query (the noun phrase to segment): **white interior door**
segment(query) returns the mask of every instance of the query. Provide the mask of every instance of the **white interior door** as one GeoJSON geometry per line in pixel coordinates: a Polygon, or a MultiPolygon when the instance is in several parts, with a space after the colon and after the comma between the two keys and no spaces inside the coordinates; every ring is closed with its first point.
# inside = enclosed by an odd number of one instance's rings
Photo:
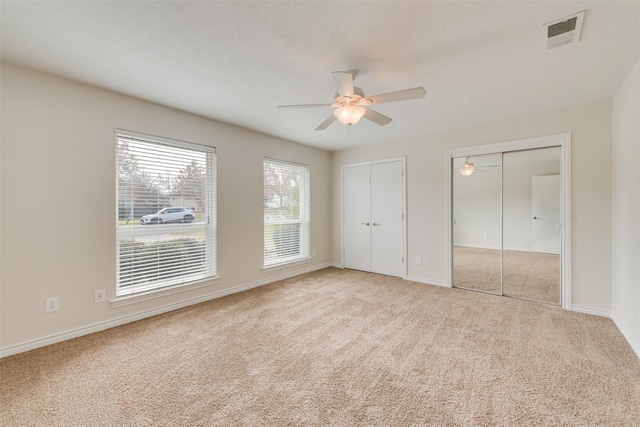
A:
{"type": "Polygon", "coordinates": [[[392,276],[403,277],[404,214],[403,173],[402,161],[391,162],[371,165],[371,258],[372,272],[392,276]]]}
{"type": "Polygon", "coordinates": [[[368,165],[363,166],[347,167],[343,169],[343,225],[344,267],[358,270],[371,271],[372,266],[371,253],[371,200],[370,195],[371,181],[370,176],[372,168],[368,165]]]}
{"type": "Polygon", "coordinates": [[[546,176],[532,176],[532,252],[538,252],[556,254],[560,254],[561,244],[560,203],[561,205],[561,182],[560,175],[550,175],[546,176]]]}
{"type": "Polygon", "coordinates": [[[400,277],[404,277],[404,192],[403,161],[391,161],[368,165],[345,167],[343,171],[343,229],[344,267],[359,270],[400,277]]]}

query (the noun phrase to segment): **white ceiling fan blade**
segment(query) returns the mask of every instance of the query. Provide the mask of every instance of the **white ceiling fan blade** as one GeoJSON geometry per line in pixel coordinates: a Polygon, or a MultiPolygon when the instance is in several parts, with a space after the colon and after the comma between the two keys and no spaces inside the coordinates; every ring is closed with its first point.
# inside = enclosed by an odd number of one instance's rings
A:
{"type": "Polygon", "coordinates": [[[331,107],[335,105],[331,104],[301,104],[299,105],[283,105],[276,107],[279,109],[284,109],[303,108],[308,108],[327,107],[331,107]]]}
{"type": "Polygon", "coordinates": [[[391,122],[393,120],[392,119],[382,114],[368,108],[364,107],[362,108],[365,108],[365,113],[363,117],[381,126],[383,126],[391,122]]]}
{"type": "Polygon", "coordinates": [[[411,89],[370,96],[364,98],[357,104],[364,105],[368,105],[408,100],[424,98],[426,94],[426,90],[422,87],[417,87],[411,89]]]}
{"type": "Polygon", "coordinates": [[[340,71],[337,71],[332,73],[336,82],[337,87],[340,97],[345,98],[354,98],[354,90],[353,77],[352,73],[340,71]]]}
{"type": "Polygon", "coordinates": [[[337,119],[332,113],[328,118],[324,121],[315,129],[316,131],[325,129],[332,123],[337,119]]]}

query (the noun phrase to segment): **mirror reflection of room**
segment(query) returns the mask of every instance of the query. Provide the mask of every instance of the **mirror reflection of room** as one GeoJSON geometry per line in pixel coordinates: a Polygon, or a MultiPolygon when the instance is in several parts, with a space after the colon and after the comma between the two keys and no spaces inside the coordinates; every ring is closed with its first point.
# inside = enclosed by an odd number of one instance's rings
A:
{"type": "Polygon", "coordinates": [[[452,285],[456,287],[555,304],[560,304],[560,236],[561,232],[560,213],[561,200],[560,161],[561,154],[559,146],[539,149],[490,154],[456,158],[452,159],[452,234],[453,238],[452,257],[452,285]]]}
{"type": "Polygon", "coordinates": [[[503,294],[533,300],[554,304],[560,304],[560,277],[561,230],[560,226],[561,186],[560,172],[561,162],[560,146],[540,149],[503,153],[503,294]]]}
{"type": "Polygon", "coordinates": [[[501,153],[455,158],[452,164],[452,190],[453,264],[452,286],[501,295],[501,153]]]}

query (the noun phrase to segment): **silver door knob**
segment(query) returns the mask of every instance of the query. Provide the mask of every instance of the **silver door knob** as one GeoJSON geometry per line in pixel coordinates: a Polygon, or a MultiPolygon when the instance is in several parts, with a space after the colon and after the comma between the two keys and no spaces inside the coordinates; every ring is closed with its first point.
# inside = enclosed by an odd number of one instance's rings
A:
{"type": "Polygon", "coordinates": [[[372,225],[375,226],[379,226],[382,224],[374,222],[373,223],[372,225]]]}
{"type": "Polygon", "coordinates": [[[362,225],[368,226],[371,224],[368,222],[362,222],[362,225]]]}

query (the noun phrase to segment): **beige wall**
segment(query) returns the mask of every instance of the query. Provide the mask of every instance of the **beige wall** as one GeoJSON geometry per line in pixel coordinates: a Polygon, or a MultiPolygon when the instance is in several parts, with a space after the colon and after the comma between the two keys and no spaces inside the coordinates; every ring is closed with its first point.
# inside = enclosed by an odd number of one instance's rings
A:
{"type": "MultiPolygon", "coordinates": [[[[612,103],[607,101],[593,103],[495,122],[384,144],[333,153],[333,223],[332,260],[341,262],[341,194],[340,181],[341,165],[390,157],[407,156],[407,177],[408,275],[430,283],[445,284],[447,278],[446,217],[446,153],[448,149],[568,132],[572,133],[572,302],[574,309],[608,316],[611,309],[611,221],[612,103]],[[423,265],[415,265],[416,256],[422,257],[423,265]]],[[[399,118],[394,125],[402,126],[399,118]]]]}
{"type": "Polygon", "coordinates": [[[3,63],[1,110],[1,227],[0,350],[20,348],[53,337],[53,341],[78,331],[98,329],[201,299],[241,286],[262,283],[279,277],[341,261],[341,165],[398,156],[407,156],[408,276],[443,285],[446,280],[446,153],[447,149],[567,132],[572,132],[572,302],[576,309],[606,315],[612,310],[612,111],[616,122],[616,189],[615,214],[616,280],[614,313],[639,342],[637,313],[628,307],[638,307],[639,295],[629,279],[637,276],[638,241],[629,241],[626,226],[638,237],[637,224],[629,225],[640,209],[628,185],[639,180],[631,161],[638,158],[638,130],[637,125],[639,68],[638,63],[613,102],[604,101],[362,148],[329,153],[110,92],[3,63]],[[115,293],[115,186],[114,127],[217,146],[218,159],[219,284],[134,305],[117,308],[93,302],[95,289],[106,288],[109,300],[115,293]],[[262,274],[262,160],[264,156],[310,164],[312,172],[312,247],[317,253],[312,263],[262,274]],[[44,314],[44,300],[53,296],[60,297],[60,312],[44,314]],[[423,265],[415,265],[415,256],[423,257],[423,265]],[[633,247],[627,258],[620,256],[633,247]]]}
{"type": "Polygon", "coordinates": [[[143,101],[8,64],[2,64],[1,77],[2,96],[1,223],[1,312],[0,349],[6,349],[53,337],[51,341],[93,328],[102,328],[119,321],[128,320],[229,289],[325,265],[330,259],[330,153],[249,131],[143,101]],[[218,159],[218,268],[221,279],[219,284],[124,307],[112,308],[110,302],[94,304],[94,289],[106,289],[108,299],[115,297],[115,127],[123,129],[216,146],[218,159]],[[263,251],[262,205],[263,201],[262,162],[265,156],[308,164],[311,168],[312,247],[317,253],[311,263],[264,274],[261,270],[263,251]],[[60,312],[45,314],[45,299],[56,296],[60,299],[60,312]]]}
{"type": "Polygon", "coordinates": [[[638,165],[640,161],[640,58],[619,89],[613,101],[614,155],[614,164],[613,182],[614,186],[613,215],[613,318],[640,358],[640,188],[640,169],[638,165]]]}

